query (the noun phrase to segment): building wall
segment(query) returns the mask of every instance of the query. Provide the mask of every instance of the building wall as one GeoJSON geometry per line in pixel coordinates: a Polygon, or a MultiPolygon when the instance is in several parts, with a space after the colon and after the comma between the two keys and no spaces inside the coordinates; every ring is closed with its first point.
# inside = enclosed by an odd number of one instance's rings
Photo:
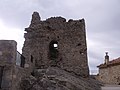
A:
{"type": "Polygon", "coordinates": [[[66,19],[65,19],[61,17],[53,17],[48,19],[44,21],[41,21],[38,13],[36,11],[32,16],[32,20],[30,26],[24,30],[28,32],[26,33],[25,34],[25,40],[23,50],[23,55],[25,56],[26,60],[25,68],[26,67],[31,68],[32,71],[32,68],[46,68],[50,66],[57,66],[61,68],[79,75],[84,76],[88,76],[89,74],[88,64],[87,59],[87,51],[86,38],[85,23],[84,19],[78,20],[69,20],[67,23],[66,19]],[[52,60],[50,57],[51,52],[50,51],[50,44],[52,41],[58,44],[57,50],[58,52],[58,57],[52,60]],[[32,61],[30,60],[33,59],[32,61]]]}
{"type": "Polygon", "coordinates": [[[0,77],[1,75],[0,79],[1,77],[1,85],[0,85],[2,89],[7,90],[12,90],[12,87],[13,83],[12,85],[13,81],[12,83],[13,75],[13,71],[15,63],[16,57],[16,49],[17,51],[16,47],[17,43],[15,41],[11,40],[0,40],[0,68],[3,70],[0,70],[0,75],[1,73],[0,77]]]}
{"type": "Polygon", "coordinates": [[[99,69],[99,74],[98,79],[104,83],[107,84],[120,84],[120,65],[115,65],[117,66],[112,66],[105,68],[103,68],[99,69]]]}
{"type": "Polygon", "coordinates": [[[19,82],[20,82],[22,77],[26,75],[25,69],[21,67],[19,66],[21,65],[17,66],[16,64],[17,56],[16,58],[17,54],[17,45],[16,41],[12,40],[0,40],[0,90],[19,90],[17,89],[19,86],[19,82]]]}

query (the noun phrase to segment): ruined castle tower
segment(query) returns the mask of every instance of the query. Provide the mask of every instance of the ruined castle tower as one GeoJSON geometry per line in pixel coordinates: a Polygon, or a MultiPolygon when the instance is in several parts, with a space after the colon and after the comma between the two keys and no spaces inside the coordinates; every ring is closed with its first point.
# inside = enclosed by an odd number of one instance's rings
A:
{"type": "Polygon", "coordinates": [[[87,59],[87,51],[86,38],[85,23],[84,19],[78,20],[73,20],[65,21],[67,20],[61,17],[51,17],[44,21],[42,21],[38,13],[36,12],[34,12],[32,16],[32,18],[30,26],[24,30],[28,33],[25,33],[25,40],[23,50],[23,55],[24,55],[26,59],[25,63],[25,67],[29,69],[31,71],[35,68],[46,68],[51,66],[54,67],[58,67],[65,70],[76,74],[81,76],[85,76],[85,77],[89,75],[89,71],[87,59]]]}

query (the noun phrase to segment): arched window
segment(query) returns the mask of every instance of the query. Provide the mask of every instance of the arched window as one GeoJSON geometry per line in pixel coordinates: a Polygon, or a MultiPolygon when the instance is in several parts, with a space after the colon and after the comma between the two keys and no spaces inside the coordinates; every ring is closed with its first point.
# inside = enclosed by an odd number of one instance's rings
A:
{"type": "Polygon", "coordinates": [[[58,42],[53,40],[53,41],[50,42],[49,47],[49,58],[52,60],[56,59],[57,57],[58,59],[58,42]]]}

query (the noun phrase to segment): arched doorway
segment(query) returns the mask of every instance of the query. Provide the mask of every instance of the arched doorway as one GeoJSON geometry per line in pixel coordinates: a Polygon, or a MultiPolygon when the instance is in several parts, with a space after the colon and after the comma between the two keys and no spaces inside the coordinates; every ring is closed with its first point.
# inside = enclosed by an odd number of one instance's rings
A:
{"type": "Polygon", "coordinates": [[[54,60],[58,58],[58,53],[59,55],[58,48],[58,42],[54,40],[50,42],[49,47],[49,59],[54,60]]]}

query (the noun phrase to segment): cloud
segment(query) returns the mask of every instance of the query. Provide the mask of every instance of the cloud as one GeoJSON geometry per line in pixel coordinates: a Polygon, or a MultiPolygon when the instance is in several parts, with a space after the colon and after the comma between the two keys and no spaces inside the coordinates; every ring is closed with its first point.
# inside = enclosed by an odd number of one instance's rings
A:
{"type": "Polygon", "coordinates": [[[23,35],[24,37],[24,31],[20,30],[22,29],[16,28],[12,28],[6,27],[2,21],[0,19],[0,39],[3,40],[13,40],[17,41],[17,49],[21,54],[22,50],[22,46],[24,41],[23,35]]]}

